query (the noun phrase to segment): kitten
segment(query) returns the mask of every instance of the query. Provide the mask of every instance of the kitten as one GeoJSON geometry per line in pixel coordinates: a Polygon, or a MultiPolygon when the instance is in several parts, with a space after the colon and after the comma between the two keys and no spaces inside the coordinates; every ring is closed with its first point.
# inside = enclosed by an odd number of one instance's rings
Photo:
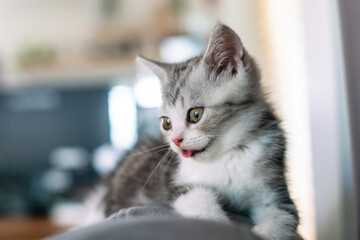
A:
{"type": "Polygon", "coordinates": [[[138,144],[133,152],[127,155],[110,178],[109,189],[105,198],[105,214],[108,216],[122,208],[143,205],[169,205],[182,216],[228,222],[230,214],[246,210],[254,223],[253,231],[266,239],[302,239],[296,232],[299,221],[296,207],[290,197],[286,183],[284,162],[286,145],[286,141],[283,130],[279,126],[279,121],[266,101],[260,85],[260,73],[253,59],[244,48],[237,34],[227,26],[219,24],[213,30],[206,50],[203,55],[178,64],[166,64],[139,57],[137,61],[143,67],[151,70],[161,80],[163,104],[159,111],[160,127],[166,142],[153,141],[148,145],[138,144]]]}

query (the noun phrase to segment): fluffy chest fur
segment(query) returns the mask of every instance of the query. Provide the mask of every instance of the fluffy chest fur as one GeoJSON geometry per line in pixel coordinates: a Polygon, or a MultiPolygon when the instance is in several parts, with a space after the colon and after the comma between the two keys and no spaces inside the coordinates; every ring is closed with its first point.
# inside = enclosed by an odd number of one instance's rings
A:
{"type": "Polygon", "coordinates": [[[223,154],[220,158],[207,161],[195,161],[191,159],[182,159],[177,173],[176,174],[174,180],[176,184],[199,185],[214,188],[221,196],[226,198],[234,207],[241,208],[248,208],[252,204],[260,200],[259,192],[265,188],[264,180],[257,167],[258,161],[263,156],[263,146],[258,142],[253,142],[245,148],[239,148],[233,149],[223,154]]]}

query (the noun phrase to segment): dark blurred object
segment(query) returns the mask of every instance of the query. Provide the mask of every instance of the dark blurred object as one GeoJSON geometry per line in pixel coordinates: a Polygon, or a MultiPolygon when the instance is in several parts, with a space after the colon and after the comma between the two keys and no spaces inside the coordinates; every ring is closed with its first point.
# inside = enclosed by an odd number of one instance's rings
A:
{"type": "Polygon", "coordinates": [[[0,214],[45,213],[53,202],[59,199],[73,199],[84,188],[88,188],[96,181],[97,177],[90,164],[90,156],[93,150],[102,144],[110,142],[108,111],[108,88],[103,87],[89,89],[39,90],[32,90],[0,93],[0,214]]]}

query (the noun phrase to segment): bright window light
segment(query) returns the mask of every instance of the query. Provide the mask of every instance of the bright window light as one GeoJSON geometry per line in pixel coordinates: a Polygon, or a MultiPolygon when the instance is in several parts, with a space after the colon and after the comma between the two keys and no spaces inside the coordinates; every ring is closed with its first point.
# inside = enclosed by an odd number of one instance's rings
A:
{"type": "Polygon", "coordinates": [[[194,38],[187,36],[181,36],[177,37],[171,37],[167,38],[161,43],[160,50],[160,56],[163,61],[171,63],[183,61],[193,57],[201,54],[202,48],[202,46],[200,42],[194,38]]]}
{"type": "Polygon", "coordinates": [[[112,88],[109,92],[108,96],[109,110],[110,130],[110,134],[112,145],[117,149],[126,149],[131,148],[137,139],[136,109],[136,105],[131,88],[126,86],[117,86],[112,88]]]}
{"type": "Polygon", "coordinates": [[[136,100],[139,105],[140,106],[146,108],[156,108],[161,106],[162,102],[160,86],[160,83],[158,78],[154,76],[155,77],[148,77],[140,78],[136,83],[134,87],[135,95],[136,100]]]}

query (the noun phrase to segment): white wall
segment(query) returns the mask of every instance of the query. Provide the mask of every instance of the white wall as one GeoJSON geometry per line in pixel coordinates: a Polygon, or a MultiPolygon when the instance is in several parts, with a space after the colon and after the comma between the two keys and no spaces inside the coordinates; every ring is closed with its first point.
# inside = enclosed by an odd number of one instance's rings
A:
{"type": "Polygon", "coordinates": [[[354,185],[352,170],[352,159],[350,146],[349,129],[344,76],[343,55],[341,47],[338,11],[336,1],[320,0],[315,1],[309,0],[303,0],[303,8],[306,51],[306,62],[309,98],[311,135],[316,203],[316,220],[318,236],[320,240],[356,239],[356,231],[355,204],[353,191],[354,185]]]}

